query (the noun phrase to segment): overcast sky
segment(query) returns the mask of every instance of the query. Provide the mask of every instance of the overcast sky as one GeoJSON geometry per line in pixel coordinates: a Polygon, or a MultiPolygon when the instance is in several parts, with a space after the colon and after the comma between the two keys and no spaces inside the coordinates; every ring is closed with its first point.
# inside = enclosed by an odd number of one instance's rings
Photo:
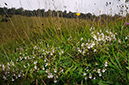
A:
{"type": "Polygon", "coordinates": [[[39,9],[37,8],[48,10],[48,9],[55,10],[63,10],[61,11],[67,10],[68,12],[70,11],[75,12],[88,13],[97,14],[95,15],[104,14],[110,14],[114,15],[115,13],[118,14],[120,10],[118,9],[120,8],[116,7],[122,4],[124,5],[125,4],[125,0],[119,0],[121,1],[117,0],[0,0],[0,7],[4,7],[4,6],[9,8],[13,7],[17,8],[22,7],[25,9],[33,10],[34,9],[39,9]],[[5,6],[5,4],[3,3],[7,3],[8,5],[9,6],[5,6]],[[99,11],[100,9],[101,11],[101,12],[99,11]]]}

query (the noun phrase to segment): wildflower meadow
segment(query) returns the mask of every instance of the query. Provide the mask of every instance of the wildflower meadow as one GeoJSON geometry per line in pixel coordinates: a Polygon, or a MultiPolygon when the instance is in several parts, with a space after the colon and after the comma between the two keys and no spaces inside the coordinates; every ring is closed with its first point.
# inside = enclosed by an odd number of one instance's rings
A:
{"type": "MultiPolygon", "coordinates": [[[[34,85],[32,84],[41,85],[128,85],[129,83],[129,25],[129,20],[128,15],[125,17],[114,17],[102,18],[100,15],[96,20],[95,18],[91,19],[79,19],[80,13],[76,13],[76,18],[70,19],[72,18],[54,17],[39,17],[33,16],[29,17],[20,15],[14,15],[8,18],[10,20],[7,22],[0,22],[0,84],[3,85],[34,85]]],[[[2,16],[0,16],[0,20],[2,20],[2,16]]]]}

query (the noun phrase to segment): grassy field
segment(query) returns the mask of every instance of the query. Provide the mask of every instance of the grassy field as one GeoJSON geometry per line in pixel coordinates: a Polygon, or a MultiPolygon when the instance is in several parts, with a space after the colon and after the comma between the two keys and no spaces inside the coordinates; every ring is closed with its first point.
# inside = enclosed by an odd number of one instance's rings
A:
{"type": "MultiPolygon", "coordinates": [[[[126,17],[112,18],[108,18],[104,19],[100,17],[100,19],[87,20],[76,18],[78,19],[73,19],[54,17],[45,17],[47,18],[39,17],[28,17],[15,15],[10,18],[8,22],[4,22],[0,22],[0,74],[0,83],[4,85],[7,84],[12,84],[17,85],[21,84],[25,85],[34,84],[39,85],[37,84],[46,85],[94,85],[92,84],[99,85],[129,85],[129,26],[124,24],[129,22],[128,16],[126,17]]],[[[0,15],[0,21],[1,21],[2,17],[0,15]]]]}

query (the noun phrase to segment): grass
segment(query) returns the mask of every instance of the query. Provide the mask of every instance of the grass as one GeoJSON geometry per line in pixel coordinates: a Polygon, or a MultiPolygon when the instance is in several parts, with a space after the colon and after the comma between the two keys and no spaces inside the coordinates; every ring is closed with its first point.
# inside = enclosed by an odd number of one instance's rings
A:
{"type": "Polygon", "coordinates": [[[120,85],[124,84],[125,85],[129,84],[129,27],[124,24],[127,22],[129,22],[128,17],[114,18],[113,20],[112,18],[100,20],[93,20],[75,19],[71,19],[55,17],[48,17],[44,18],[40,17],[33,17],[17,16],[15,15],[11,17],[9,22],[0,22],[0,45],[0,74],[1,72],[0,79],[0,83],[3,84],[37,84],[35,85],[41,84],[45,85],[50,84],[54,85],[58,84],[71,85],[90,85],[94,84],[105,85],[111,84],[120,85]]]}

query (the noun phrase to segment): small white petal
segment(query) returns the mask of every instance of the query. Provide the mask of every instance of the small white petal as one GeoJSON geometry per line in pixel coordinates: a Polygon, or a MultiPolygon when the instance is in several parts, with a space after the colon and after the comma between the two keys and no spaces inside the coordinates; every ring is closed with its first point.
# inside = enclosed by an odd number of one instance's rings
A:
{"type": "Polygon", "coordinates": [[[84,77],[86,74],[87,73],[83,73],[84,77]]]}
{"type": "Polygon", "coordinates": [[[90,72],[89,74],[89,78],[91,79],[92,78],[92,74],[90,72]]]}
{"type": "Polygon", "coordinates": [[[97,73],[102,73],[100,71],[101,69],[96,70],[99,72],[97,73]]]}
{"type": "Polygon", "coordinates": [[[95,80],[96,78],[97,77],[92,78],[95,80]]]}
{"type": "Polygon", "coordinates": [[[14,81],[13,77],[12,80],[13,81],[14,81]]]}
{"type": "Polygon", "coordinates": [[[87,76],[83,79],[87,80],[87,76]]]}
{"type": "Polygon", "coordinates": [[[57,83],[57,80],[54,80],[54,83],[57,83]]]}
{"type": "Polygon", "coordinates": [[[100,74],[99,72],[99,76],[102,76],[101,72],[100,74]]]}

